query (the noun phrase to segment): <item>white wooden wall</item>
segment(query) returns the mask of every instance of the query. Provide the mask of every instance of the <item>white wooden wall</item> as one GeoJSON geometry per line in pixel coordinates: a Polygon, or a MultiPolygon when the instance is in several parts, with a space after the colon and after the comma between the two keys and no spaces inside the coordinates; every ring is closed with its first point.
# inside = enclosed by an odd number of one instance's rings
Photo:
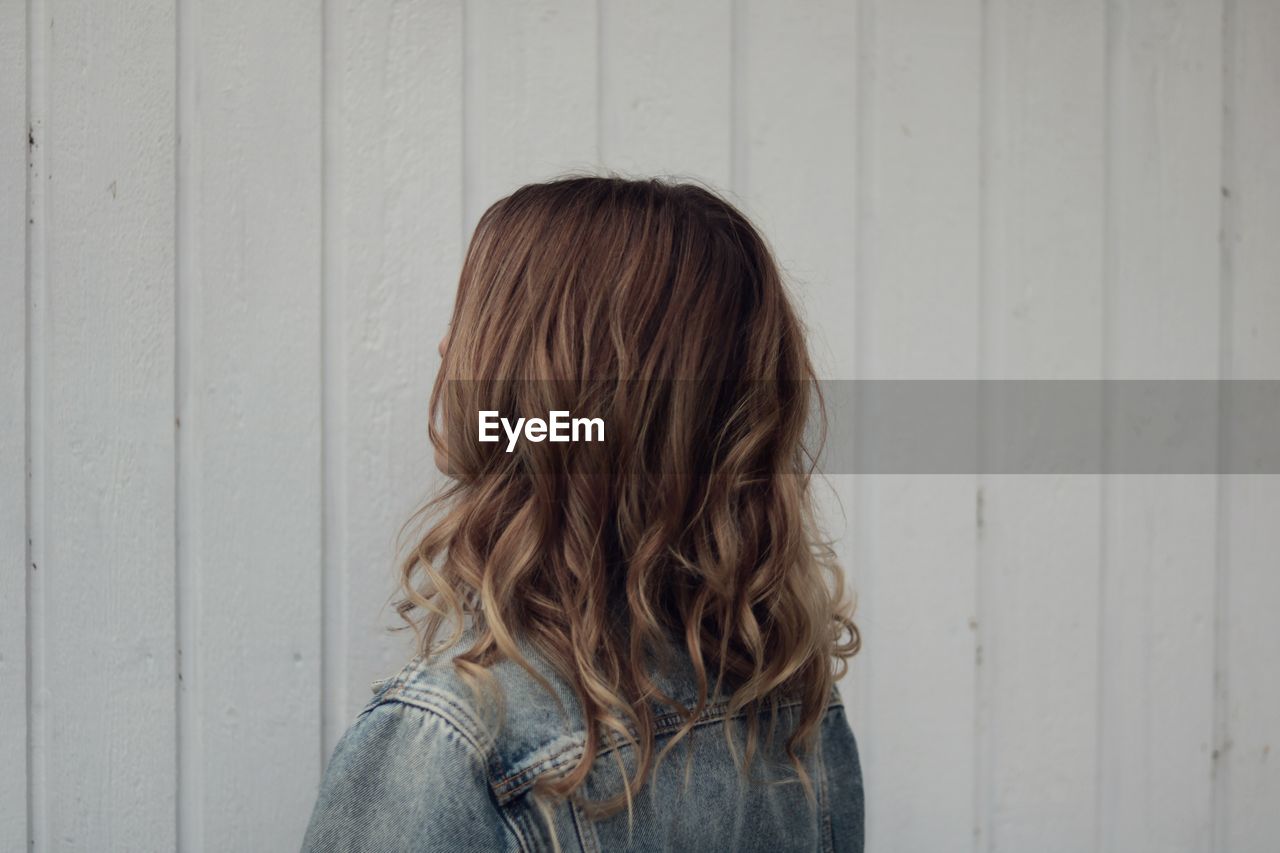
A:
{"type": "MultiPolygon", "coordinates": [[[[377,678],[408,657],[407,636],[391,635],[392,543],[398,526],[434,482],[425,434],[426,397],[465,239],[486,205],[519,184],[575,168],[696,175],[734,194],[763,225],[796,280],[825,375],[840,378],[1280,378],[1280,4],[1272,0],[475,0],[3,0],[0,12],[0,795],[0,850],[253,850],[296,848],[326,755],[377,678]]],[[[1280,477],[833,476],[830,512],[858,593],[866,647],[845,687],[863,751],[871,851],[1277,851],[1280,836],[1280,477]]]]}

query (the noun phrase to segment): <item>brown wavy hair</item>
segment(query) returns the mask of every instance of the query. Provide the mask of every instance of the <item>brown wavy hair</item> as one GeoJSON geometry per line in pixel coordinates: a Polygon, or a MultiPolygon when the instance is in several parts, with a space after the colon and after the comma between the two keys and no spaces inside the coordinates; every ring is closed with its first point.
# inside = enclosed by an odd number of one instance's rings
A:
{"type": "Polygon", "coordinates": [[[606,738],[633,745],[638,759],[618,798],[584,805],[599,816],[628,803],[664,754],[685,736],[711,701],[725,701],[730,714],[748,711],[744,768],[756,753],[758,718],[785,699],[800,705],[785,747],[803,784],[811,788],[801,763],[859,640],[832,551],[817,530],[810,496],[816,450],[804,440],[823,413],[803,331],[769,248],[748,219],[721,197],[695,184],[610,177],[573,177],[523,187],[487,209],[475,231],[462,268],[446,352],[431,397],[431,440],[453,481],[414,516],[420,535],[402,564],[399,612],[416,631],[422,655],[436,653],[445,625],[455,626],[446,646],[458,641],[464,621],[475,626],[475,643],[452,660],[459,673],[480,693],[495,660],[514,659],[545,685],[519,647],[529,642],[576,693],[586,725],[584,752],[575,767],[540,781],[538,795],[553,799],[578,795],[606,738]],[[522,442],[513,450],[471,440],[479,410],[535,418],[557,409],[604,419],[607,440],[597,443],[522,442]],[[659,690],[649,665],[673,645],[687,652],[697,679],[697,703],[689,708],[659,690]],[[663,752],[655,757],[654,718],[672,710],[686,721],[663,752]]]}

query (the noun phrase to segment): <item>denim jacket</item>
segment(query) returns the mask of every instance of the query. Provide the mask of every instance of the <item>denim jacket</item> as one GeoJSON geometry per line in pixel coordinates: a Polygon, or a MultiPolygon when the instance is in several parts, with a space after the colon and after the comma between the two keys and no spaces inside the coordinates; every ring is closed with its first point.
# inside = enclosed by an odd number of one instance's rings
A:
{"type": "MultiPolygon", "coordinates": [[[[537,779],[575,766],[586,740],[580,712],[570,689],[533,653],[528,659],[555,691],[551,695],[519,665],[503,660],[492,668],[505,699],[501,726],[477,708],[469,689],[453,669],[451,653],[413,660],[397,676],[374,684],[374,696],[336,747],[327,768],[303,846],[303,851],[544,851],[672,850],[677,851],[863,851],[863,789],[856,744],[838,695],[834,691],[816,744],[805,761],[814,791],[811,798],[800,785],[784,749],[785,733],[798,712],[795,704],[783,704],[772,747],[765,748],[768,714],[760,722],[762,759],[755,759],[745,780],[727,744],[725,728],[730,727],[741,756],[745,727],[742,713],[728,718],[723,701],[711,703],[690,733],[663,760],[627,809],[592,821],[573,800],[542,809],[530,794],[537,779]]],[[[584,790],[588,799],[603,799],[622,791],[619,763],[633,769],[633,748],[619,742],[602,746],[584,790]]],[[[692,707],[697,693],[687,659],[656,679],[668,694],[692,707]]],[[[655,716],[655,755],[668,743],[683,721],[668,708],[655,716]]]]}

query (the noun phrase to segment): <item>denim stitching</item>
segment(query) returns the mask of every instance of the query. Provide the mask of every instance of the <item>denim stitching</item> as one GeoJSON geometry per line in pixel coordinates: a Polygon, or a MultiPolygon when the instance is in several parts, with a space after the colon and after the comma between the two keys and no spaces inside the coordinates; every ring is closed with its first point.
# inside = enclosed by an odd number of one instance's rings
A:
{"type": "Polygon", "coordinates": [[[396,703],[414,707],[430,712],[470,744],[481,759],[485,759],[485,763],[494,750],[492,742],[482,730],[477,731],[472,728],[473,721],[465,721],[472,724],[467,726],[462,720],[454,719],[449,712],[462,710],[442,696],[426,691],[418,691],[419,695],[407,695],[406,691],[394,689],[385,693],[379,703],[396,703]]]}
{"type": "Polygon", "coordinates": [[[581,848],[586,853],[600,853],[600,847],[594,829],[581,810],[577,802],[570,802],[570,812],[581,848]]]}
{"type": "MultiPolygon", "coordinates": [[[[469,743],[489,768],[490,786],[499,804],[504,805],[531,788],[542,775],[560,769],[581,756],[586,745],[580,740],[536,761],[511,769],[503,767],[492,739],[467,707],[448,692],[416,683],[412,677],[422,670],[422,661],[415,661],[410,668],[393,678],[385,691],[368,704],[363,714],[382,703],[397,702],[433,713],[469,743]]],[[[675,733],[688,718],[672,710],[655,718],[654,735],[659,737],[675,733]]],[[[694,722],[693,729],[730,719],[727,715],[728,702],[719,702],[704,708],[694,722]]],[[[607,756],[626,744],[619,735],[608,733],[597,757],[607,756]]],[[[779,712],[799,706],[798,700],[777,705],[779,712]]],[[[843,707],[837,692],[828,707],[843,707]]],[[[731,719],[740,719],[749,712],[743,710],[734,715],[731,719]]],[[[570,736],[581,739],[585,736],[580,732],[570,736]]]]}
{"type": "Polygon", "coordinates": [[[512,815],[509,811],[503,804],[499,803],[498,808],[504,822],[515,837],[521,853],[534,853],[534,847],[530,839],[527,838],[516,816],[512,815]]]}
{"type": "Polygon", "coordinates": [[[559,769],[569,764],[570,759],[580,757],[583,750],[583,744],[575,744],[536,762],[514,771],[493,783],[493,789],[500,802],[505,803],[530,789],[542,775],[559,769]]]}
{"type": "MultiPolygon", "coordinates": [[[[539,777],[569,764],[572,760],[580,757],[585,747],[584,743],[576,742],[534,762],[520,765],[492,783],[493,790],[500,803],[505,803],[525,792],[534,785],[539,777]]],[[[739,719],[746,715],[747,711],[740,711],[731,718],[726,717],[727,703],[722,702],[705,708],[695,721],[694,729],[730,719],[739,719]]],[[[668,712],[655,719],[655,736],[663,736],[676,732],[686,718],[676,712],[668,712]]],[[[618,735],[609,734],[596,757],[605,757],[626,744],[618,735]]],[[[778,705],[778,711],[790,710],[800,705],[798,700],[778,705]]],[[[840,700],[833,700],[828,707],[842,707],[840,700]]],[[[572,736],[582,739],[584,735],[580,732],[572,736]]]]}
{"type": "Polygon", "coordinates": [[[821,827],[824,853],[834,853],[835,849],[829,795],[829,778],[824,757],[824,750],[821,743],[822,731],[820,727],[819,732],[819,747],[816,751],[816,757],[819,774],[818,785],[818,801],[821,812],[821,827]]]}

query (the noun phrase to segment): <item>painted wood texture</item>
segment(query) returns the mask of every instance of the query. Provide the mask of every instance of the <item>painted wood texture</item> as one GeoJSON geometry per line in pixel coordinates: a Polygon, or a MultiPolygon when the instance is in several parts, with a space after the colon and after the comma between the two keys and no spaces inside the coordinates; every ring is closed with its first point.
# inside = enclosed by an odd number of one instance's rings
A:
{"type": "MultiPolygon", "coordinates": [[[[863,8],[858,43],[860,90],[859,263],[853,297],[856,301],[856,376],[860,379],[957,379],[977,377],[980,264],[980,143],[982,43],[980,3],[916,0],[906,3],[879,3],[863,8]]],[[[868,817],[868,849],[922,849],[945,837],[970,844],[973,803],[976,698],[974,616],[976,581],[975,476],[878,475],[858,478],[854,556],[866,655],[855,667],[854,680],[864,697],[853,719],[861,737],[865,783],[880,812],[868,817]]]]}
{"type": "Polygon", "coordinates": [[[429,391],[438,362],[437,347],[462,258],[462,2],[437,0],[429,3],[353,2],[328,6],[326,67],[324,340],[325,496],[325,758],[357,710],[368,701],[370,679],[395,672],[404,661],[405,637],[386,630],[401,622],[388,605],[395,591],[395,539],[399,526],[425,498],[437,479],[426,431],[429,391]]]}
{"type": "MultiPolygon", "coordinates": [[[[1269,0],[1131,0],[1110,5],[1008,0],[641,0],[346,0],[271,2],[29,0],[0,14],[0,21],[0,377],[0,849],[269,850],[297,848],[326,756],[378,678],[394,672],[411,653],[392,608],[399,526],[437,483],[426,438],[427,397],[466,239],[485,207],[521,183],[579,169],[691,176],[729,193],[762,225],[792,281],[823,376],[833,378],[1280,378],[1280,10],[1269,0]]],[[[842,687],[860,740],[868,793],[868,850],[1267,851],[1280,835],[1280,643],[1279,476],[832,476],[820,499],[858,597],[865,648],[842,687]]],[[[989,409],[983,422],[998,437],[1008,413],[989,409]]]]}
{"type": "MultiPolygon", "coordinates": [[[[1200,476],[1129,476],[1106,478],[1101,596],[1098,800],[1100,849],[1112,851],[1200,851],[1210,848],[1212,800],[1215,554],[1218,531],[1218,479],[1200,476]]],[[[1108,378],[1219,378],[1221,288],[1218,279],[1223,113],[1221,4],[1212,1],[1117,7],[1110,18],[1108,184],[1106,369],[1108,378]],[[1162,334],[1143,334],[1154,325],[1162,334]]]]}
{"type": "MultiPolygon", "coordinates": [[[[1280,768],[1276,759],[1280,738],[1280,680],[1274,674],[1280,655],[1280,633],[1273,618],[1280,603],[1280,525],[1276,524],[1280,476],[1239,475],[1224,479],[1220,514],[1215,656],[1217,689],[1214,792],[1214,840],[1219,850],[1264,849],[1280,837],[1280,768]]],[[[1273,379],[1280,375],[1280,335],[1275,334],[1275,320],[1280,313],[1280,144],[1280,5],[1263,0],[1232,0],[1227,7],[1225,53],[1225,95],[1222,286],[1224,299],[1222,373],[1238,379],[1273,379]]]]}
{"type": "Polygon", "coordinates": [[[258,4],[191,1],[182,5],[184,109],[180,179],[179,372],[178,575],[182,598],[180,748],[189,748],[196,760],[185,762],[179,801],[182,847],[210,850],[285,849],[301,838],[321,768],[319,713],[322,594],[321,520],[322,15],[316,4],[301,2],[258,4]]]}
{"type": "Polygon", "coordinates": [[[0,765],[10,769],[0,776],[0,849],[23,849],[27,841],[27,804],[29,773],[27,762],[27,662],[26,656],[28,551],[26,518],[27,474],[26,404],[27,340],[27,315],[25,302],[27,213],[26,194],[28,162],[34,151],[27,116],[26,69],[27,20],[24,8],[0,16],[0,157],[0,556],[0,718],[0,765]]]}
{"type": "Polygon", "coordinates": [[[29,839],[40,850],[131,850],[171,848],[175,843],[175,578],[174,429],[175,9],[171,0],[94,4],[49,0],[29,6],[31,168],[28,174],[28,331],[30,448],[28,619],[29,715],[29,839]]]}

